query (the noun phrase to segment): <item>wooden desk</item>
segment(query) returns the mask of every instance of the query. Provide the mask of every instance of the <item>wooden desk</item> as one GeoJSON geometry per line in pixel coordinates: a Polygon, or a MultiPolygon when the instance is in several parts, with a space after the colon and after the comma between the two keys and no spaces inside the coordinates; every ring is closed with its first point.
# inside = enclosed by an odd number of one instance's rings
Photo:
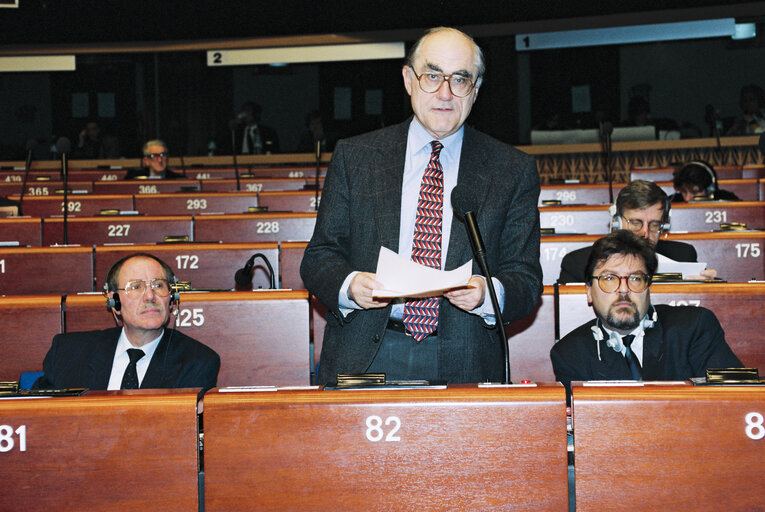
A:
{"type": "MultiPolygon", "coordinates": [[[[665,237],[669,240],[681,241],[693,245],[697,252],[698,261],[707,263],[707,267],[717,270],[720,278],[730,282],[745,282],[751,280],[765,280],[765,231],[737,231],[731,232],[696,233],[671,233],[665,237]]],[[[554,284],[560,275],[560,265],[565,255],[580,248],[590,246],[603,235],[558,235],[550,236],[544,235],[541,239],[540,261],[543,271],[543,284],[554,284]]]]}
{"type": "MultiPolygon", "coordinates": [[[[672,231],[704,232],[719,230],[721,223],[744,222],[750,229],[765,228],[765,202],[705,202],[681,203],[673,205],[671,211],[671,221],[672,231]]],[[[584,234],[607,234],[610,230],[609,205],[574,205],[572,206],[551,206],[539,207],[541,228],[555,228],[557,234],[569,233],[584,234]]]]}
{"type": "MultiPolygon", "coordinates": [[[[199,292],[181,293],[179,314],[174,320],[177,329],[215,350],[221,356],[221,367],[218,379],[218,386],[261,385],[306,385],[310,382],[309,323],[308,294],[304,291],[281,291],[228,292],[199,292]]],[[[115,326],[115,322],[105,305],[105,298],[100,295],[67,296],[65,318],[67,332],[107,328],[115,326]]]]}
{"type": "MultiPolygon", "coordinates": [[[[63,182],[56,176],[53,181],[28,181],[25,193],[25,202],[28,197],[47,196],[57,195],[57,191],[60,190],[60,194],[63,195],[63,182]]],[[[6,197],[10,195],[20,195],[23,185],[23,181],[17,182],[0,182],[0,196],[6,197]]],[[[92,181],[74,181],[70,180],[68,184],[69,191],[80,191],[86,193],[93,193],[93,185],[92,181]]],[[[80,194],[71,194],[75,196],[80,194]]]]}
{"type": "MultiPolygon", "coordinates": [[[[673,173],[675,169],[671,167],[666,168],[631,169],[630,174],[630,181],[640,180],[653,181],[673,181],[673,173]]],[[[715,170],[718,180],[737,179],[743,178],[743,172],[740,166],[721,167],[717,166],[715,170]]],[[[752,177],[750,175],[745,177],[752,177]]]]}
{"type": "Polygon", "coordinates": [[[565,395],[561,385],[552,384],[531,388],[479,388],[468,385],[432,390],[375,390],[329,391],[314,390],[231,393],[214,390],[205,396],[205,507],[208,512],[247,510],[365,510],[369,508],[391,510],[567,510],[565,395]]]}
{"type": "Polygon", "coordinates": [[[39,247],[42,243],[42,218],[35,218],[20,217],[16,218],[0,218],[0,242],[17,242],[21,246],[34,246],[39,247]]]}
{"type": "MultiPolygon", "coordinates": [[[[122,211],[134,210],[132,195],[71,195],[67,198],[69,217],[96,216],[102,209],[118,209],[122,211]]],[[[22,204],[23,214],[42,217],[63,216],[63,196],[57,195],[55,196],[47,196],[25,197],[22,204]]],[[[18,195],[10,198],[18,201],[18,195]]]]}
{"type": "MultiPolygon", "coordinates": [[[[247,192],[277,191],[298,190],[303,190],[306,185],[313,185],[316,183],[306,178],[240,178],[240,191],[247,192]]],[[[236,179],[210,179],[201,181],[201,191],[235,192],[237,184],[236,179]]],[[[323,177],[320,180],[320,189],[323,183],[323,177]]]]}
{"type": "Polygon", "coordinates": [[[42,295],[38,296],[16,296],[0,297],[0,331],[2,335],[0,342],[3,355],[0,359],[0,381],[17,381],[21,373],[27,371],[41,371],[43,360],[50,346],[54,335],[62,332],[61,297],[57,295],[42,295]]]}
{"type": "Polygon", "coordinates": [[[545,286],[543,293],[535,310],[525,317],[512,323],[506,327],[509,348],[511,379],[514,383],[525,379],[534,382],[554,382],[555,378],[549,354],[555,340],[555,323],[554,290],[552,286],[545,286]]]}
{"type": "Polygon", "coordinates": [[[194,239],[198,241],[248,242],[298,241],[311,239],[316,221],[316,213],[302,213],[277,213],[222,215],[198,215],[194,217],[194,239]]]}
{"type": "Polygon", "coordinates": [[[134,180],[110,181],[97,181],[93,183],[93,192],[99,194],[154,194],[197,191],[201,188],[198,180],[178,179],[161,180],[149,179],[136,179],[134,180]]]}
{"type": "Polygon", "coordinates": [[[0,295],[64,294],[69,293],[93,291],[93,247],[48,247],[20,248],[0,247],[0,295]]]}
{"type": "Polygon", "coordinates": [[[659,510],[720,510],[741,511],[762,510],[765,493],[765,439],[754,440],[746,434],[763,434],[762,418],[765,413],[765,387],[708,387],[649,385],[638,387],[585,387],[577,383],[573,387],[572,409],[573,413],[576,490],[576,511],[609,510],[632,511],[659,510]],[[760,427],[750,427],[758,420],[760,427]],[[752,419],[751,413],[760,415],[752,419]]]}
{"type": "Polygon", "coordinates": [[[112,181],[123,180],[129,169],[122,167],[112,167],[110,168],[86,169],[69,169],[69,179],[81,181],[112,181]]]}
{"type": "MultiPolygon", "coordinates": [[[[99,244],[122,243],[149,243],[162,242],[165,235],[184,235],[192,237],[192,216],[123,216],[91,217],[80,217],[68,219],[68,243],[73,244],[94,245],[99,244]]],[[[43,245],[51,245],[63,242],[63,218],[46,218],[43,224],[43,245]]]]}
{"type": "Polygon", "coordinates": [[[0,416],[12,431],[13,448],[2,454],[4,476],[0,480],[2,508],[8,510],[121,510],[188,511],[198,509],[198,491],[197,390],[140,390],[117,392],[92,392],[80,397],[63,397],[17,400],[0,400],[0,416]],[[25,442],[24,452],[19,441],[22,436],[25,442]]]}
{"type": "MultiPolygon", "coordinates": [[[[171,266],[179,280],[190,282],[195,289],[218,289],[229,290],[235,287],[234,277],[237,270],[241,268],[253,254],[261,253],[268,259],[274,270],[274,279],[278,287],[279,263],[279,249],[275,242],[268,243],[206,244],[191,243],[187,244],[152,244],[109,246],[96,246],[95,251],[95,279],[97,290],[101,290],[109,270],[113,264],[121,258],[137,252],[147,252],[161,259],[171,266]]],[[[270,279],[268,269],[262,260],[258,258],[254,261],[252,287],[257,288],[270,288],[270,279]]]]}
{"type": "MultiPolygon", "coordinates": [[[[746,366],[765,369],[765,350],[763,350],[763,335],[761,322],[757,321],[765,310],[765,283],[745,283],[733,284],[713,283],[709,284],[697,283],[679,284],[668,283],[650,285],[651,303],[660,304],[702,306],[714,312],[725,332],[725,337],[732,350],[746,366]]],[[[556,314],[560,327],[561,337],[595,317],[592,307],[588,307],[584,285],[564,285],[559,287],[559,304],[560,308],[556,314]]]]}
{"type": "MultiPolygon", "coordinates": [[[[267,206],[269,211],[280,212],[316,212],[318,208],[318,204],[316,198],[316,192],[311,190],[305,191],[288,191],[284,192],[270,191],[265,191],[259,195],[259,206],[267,206]]],[[[319,194],[319,204],[321,197],[321,191],[319,194]]]]}
{"type": "Polygon", "coordinates": [[[197,192],[195,193],[185,193],[142,195],[135,195],[135,208],[139,213],[149,215],[188,215],[204,213],[244,213],[252,206],[258,206],[258,194],[253,192],[228,192],[224,193],[206,192],[197,192]]]}

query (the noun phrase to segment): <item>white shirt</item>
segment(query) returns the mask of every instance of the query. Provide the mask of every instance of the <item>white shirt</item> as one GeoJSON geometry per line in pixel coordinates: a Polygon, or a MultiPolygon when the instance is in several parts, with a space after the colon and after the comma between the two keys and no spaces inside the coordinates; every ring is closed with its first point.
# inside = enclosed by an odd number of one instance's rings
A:
{"type": "MultiPolygon", "coordinates": [[[[637,358],[642,367],[643,364],[643,347],[644,329],[642,323],[629,334],[634,335],[634,337],[630,349],[637,358]]],[[[605,332],[611,337],[618,336],[620,340],[624,338],[617,332],[608,329],[604,326],[602,326],[605,332]]],[[[624,356],[626,352],[626,347],[620,342],[621,348],[620,353],[624,356]]]]}
{"type": "Polygon", "coordinates": [[[142,382],[155,351],[164,333],[164,331],[156,338],[150,342],[140,347],[136,347],[131,344],[126,335],[123,326],[116,348],[108,386],[107,390],[120,390],[123,377],[126,369],[130,361],[127,351],[128,349],[137,348],[143,351],[145,355],[136,363],[136,367],[139,385],[139,387],[142,382]]]}
{"type": "MultiPolygon", "coordinates": [[[[406,156],[402,186],[400,227],[399,232],[399,255],[410,259],[421,183],[432,152],[431,143],[434,139],[414,116],[408,131],[406,156]]],[[[442,165],[444,186],[443,197],[442,247],[441,255],[442,269],[445,264],[450,237],[453,215],[451,200],[451,192],[457,184],[464,130],[464,125],[457,132],[439,141],[443,146],[438,159],[442,165]]],[[[352,279],[358,272],[352,272],[344,281],[338,294],[340,310],[345,316],[355,309],[362,309],[355,302],[350,300],[347,293],[352,279]]],[[[487,291],[484,304],[470,312],[482,316],[490,326],[495,323],[493,307],[487,291]]],[[[399,320],[403,318],[404,303],[394,303],[390,317],[399,320]]],[[[492,278],[500,305],[504,304],[504,290],[500,280],[492,278]]]]}

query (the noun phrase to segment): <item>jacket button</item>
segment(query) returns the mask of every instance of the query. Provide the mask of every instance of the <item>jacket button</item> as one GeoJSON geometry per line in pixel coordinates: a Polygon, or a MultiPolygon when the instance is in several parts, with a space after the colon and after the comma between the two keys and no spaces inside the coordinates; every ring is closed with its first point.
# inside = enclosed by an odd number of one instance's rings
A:
{"type": "Polygon", "coordinates": [[[380,340],[380,336],[377,334],[375,334],[373,338],[373,342],[375,343],[379,343],[380,340]]]}

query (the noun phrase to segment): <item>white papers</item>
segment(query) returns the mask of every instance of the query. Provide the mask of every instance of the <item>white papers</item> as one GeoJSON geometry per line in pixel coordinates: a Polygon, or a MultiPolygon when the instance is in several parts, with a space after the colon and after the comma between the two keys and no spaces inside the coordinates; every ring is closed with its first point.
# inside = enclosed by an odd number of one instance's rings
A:
{"type": "Polygon", "coordinates": [[[472,259],[457,269],[450,271],[443,271],[423,266],[401,256],[387,248],[381,246],[376,273],[376,280],[384,285],[384,289],[374,291],[373,296],[377,298],[389,298],[404,297],[415,298],[437,296],[451,289],[467,286],[471,276],[472,266],[472,259]]]}
{"type": "Polygon", "coordinates": [[[701,272],[706,268],[706,263],[680,262],[675,261],[667,257],[657,253],[658,263],[657,273],[681,273],[684,280],[692,276],[701,276],[701,272]]]}

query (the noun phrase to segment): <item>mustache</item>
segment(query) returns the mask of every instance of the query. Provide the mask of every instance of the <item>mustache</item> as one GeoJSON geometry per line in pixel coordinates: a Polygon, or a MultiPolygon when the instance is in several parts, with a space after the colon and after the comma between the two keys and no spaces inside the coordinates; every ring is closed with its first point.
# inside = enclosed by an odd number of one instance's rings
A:
{"type": "Polygon", "coordinates": [[[634,306],[636,305],[631,299],[629,295],[627,294],[619,294],[616,301],[614,302],[628,302],[634,306]]]}

